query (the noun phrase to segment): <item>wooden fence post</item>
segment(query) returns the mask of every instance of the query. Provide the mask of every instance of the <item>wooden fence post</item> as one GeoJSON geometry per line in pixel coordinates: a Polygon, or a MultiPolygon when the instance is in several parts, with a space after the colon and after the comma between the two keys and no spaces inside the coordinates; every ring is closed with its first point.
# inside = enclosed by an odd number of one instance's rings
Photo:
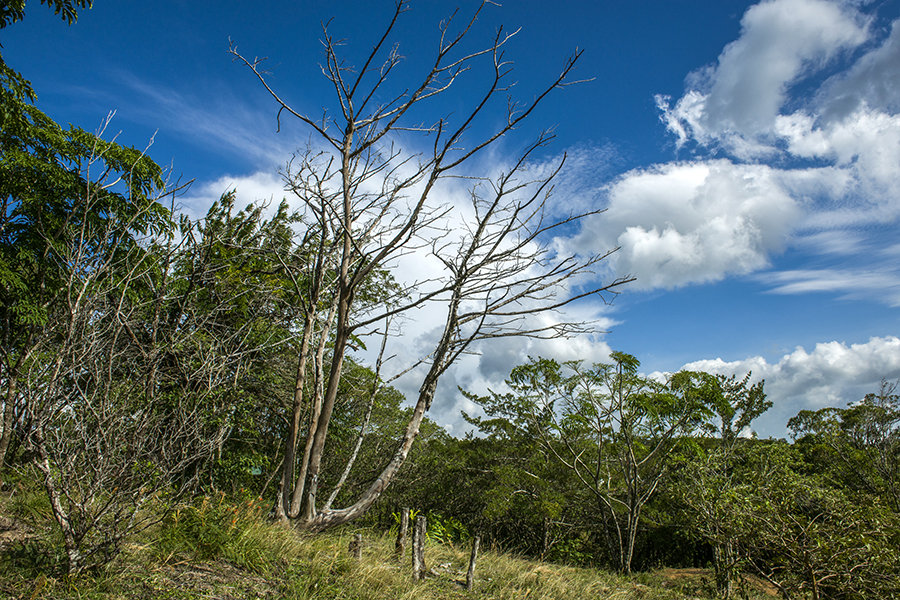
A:
{"type": "Polygon", "coordinates": [[[543,521],[542,542],[542,547],[540,555],[540,560],[544,561],[549,550],[550,546],[550,530],[551,522],[549,517],[544,517],[543,521]]]}
{"type": "Polygon", "coordinates": [[[426,517],[422,515],[417,517],[412,537],[412,559],[413,581],[422,581],[425,577],[426,567],[424,555],[424,551],[427,523],[426,517]]]}
{"type": "Polygon", "coordinates": [[[476,562],[478,555],[481,540],[480,536],[475,536],[473,539],[472,547],[466,578],[466,591],[472,591],[474,584],[474,578],[476,562]]]}
{"type": "Polygon", "coordinates": [[[401,509],[399,529],[395,545],[395,555],[398,559],[402,559],[406,548],[408,536],[410,510],[407,506],[401,509]]]}
{"type": "Polygon", "coordinates": [[[358,562],[362,557],[362,535],[358,533],[354,535],[354,539],[349,543],[349,552],[353,558],[355,558],[358,562]]]}

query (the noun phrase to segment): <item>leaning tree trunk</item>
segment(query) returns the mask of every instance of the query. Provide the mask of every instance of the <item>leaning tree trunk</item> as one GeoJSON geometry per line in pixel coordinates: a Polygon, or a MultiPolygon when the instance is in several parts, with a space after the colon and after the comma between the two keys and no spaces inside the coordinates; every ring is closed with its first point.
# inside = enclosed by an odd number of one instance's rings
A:
{"type": "Polygon", "coordinates": [[[432,359],[432,363],[419,390],[418,398],[411,417],[398,447],[391,459],[376,479],[361,495],[353,505],[343,509],[323,509],[319,511],[314,511],[314,494],[306,508],[307,512],[300,517],[299,527],[313,531],[319,531],[346,523],[363,515],[380,496],[397,474],[405,461],[419,432],[422,421],[433,400],[439,379],[450,363],[451,355],[454,351],[453,345],[457,331],[457,314],[460,300],[457,289],[450,303],[443,333],[432,359]]]}

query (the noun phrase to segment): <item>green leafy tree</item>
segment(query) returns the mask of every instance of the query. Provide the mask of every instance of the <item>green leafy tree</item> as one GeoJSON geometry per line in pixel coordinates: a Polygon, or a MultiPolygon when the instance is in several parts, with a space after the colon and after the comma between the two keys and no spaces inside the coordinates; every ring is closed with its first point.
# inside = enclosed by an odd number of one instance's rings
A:
{"type": "MultiPolygon", "coordinates": [[[[98,251],[97,240],[88,239],[100,230],[118,227],[115,242],[121,242],[120,254],[129,252],[129,231],[145,233],[167,228],[168,213],[150,197],[163,183],[160,168],[136,149],[125,148],[75,127],[64,129],[34,106],[35,94],[29,82],[0,58],[0,201],[3,209],[0,215],[0,321],[3,325],[0,371],[3,408],[0,461],[5,460],[13,434],[14,423],[25,416],[19,387],[22,370],[38,350],[43,329],[63,299],[62,290],[69,285],[75,259],[83,269],[89,257],[83,255],[98,251]],[[99,186],[89,179],[92,167],[95,173],[109,172],[122,174],[118,183],[108,178],[99,186]],[[83,241],[81,255],[73,256],[72,247],[83,241]]],[[[77,9],[91,6],[88,0],[51,0],[46,3],[71,24],[77,17],[77,9]]],[[[25,0],[13,0],[0,6],[0,29],[24,18],[25,0]]]]}
{"type": "Polygon", "coordinates": [[[739,539],[747,554],[749,562],[756,570],[779,588],[785,598],[806,597],[816,600],[827,598],[898,598],[900,594],[896,584],[900,577],[900,563],[895,550],[900,539],[900,524],[897,515],[876,501],[859,497],[830,485],[822,476],[804,474],[804,465],[795,448],[779,442],[755,445],[743,470],[744,480],[734,489],[738,500],[730,504],[740,529],[739,539]]]}
{"type": "Polygon", "coordinates": [[[744,477],[735,467],[749,439],[753,438],[751,423],[771,406],[771,401],[766,400],[763,381],[750,385],[750,373],[740,379],[730,376],[693,373],[689,377],[711,411],[711,420],[705,425],[706,433],[712,436],[712,443],[692,445],[693,452],[679,469],[671,486],[676,496],[685,507],[689,525],[693,532],[712,546],[716,586],[721,598],[732,598],[734,582],[738,581],[744,558],[736,544],[741,524],[735,522],[735,503],[741,501],[735,490],[744,477]]]}
{"type": "MultiPolygon", "coordinates": [[[[34,106],[35,94],[26,80],[4,63],[0,72],[2,123],[0,136],[0,321],[3,325],[0,371],[4,408],[0,455],[8,460],[13,439],[40,474],[65,547],[69,571],[75,572],[110,560],[127,534],[147,522],[146,503],[155,496],[183,492],[208,454],[211,435],[201,405],[208,397],[195,391],[221,389],[235,358],[187,351],[196,322],[175,309],[190,305],[195,294],[173,289],[178,253],[186,247],[186,239],[176,241],[174,220],[162,201],[176,190],[168,187],[163,171],[142,151],[103,138],[109,116],[96,134],[74,126],[63,128],[34,106]]],[[[49,2],[69,23],[75,20],[76,10],[89,2],[49,2]]],[[[3,26],[22,18],[24,2],[4,3],[3,26]]]]}
{"type": "Polygon", "coordinates": [[[17,114],[6,119],[0,137],[0,197],[4,206],[0,219],[0,319],[3,323],[3,341],[0,365],[3,371],[4,427],[0,455],[5,455],[11,438],[14,413],[20,408],[18,388],[22,370],[48,340],[48,323],[60,314],[77,312],[90,286],[88,278],[137,251],[138,236],[163,233],[170,225],[168,212],[156,199],[164,184],[161,169],[139,150],[118,145],[75,127],[63,129],[32,105],[16,98],[7,107],[17,114]],[[102,174],[102,179],[92,179],[92,173],[102,174]]]}
{"type": "Polygon", "coordinates": [[[576,362],[561,364],[549,359],[535,359],[514,369],[507,383],[511,391],[504,394],[493,393],[478,400],[492,421],[474,420],[481,426],[492,426],[498,418],[539,440],[558,462],[574,474],[584,490],[593,496],[597,516],[602,524],[610,554],[619,571],[630,573],[643,508],[658,490],[668,469],[668,457],[684,435],[695,430],[707,414],[702,397],[690,383],[691,374],[676,373],[666,385],[638,374],[639,361],[631,355],[614,351],[612,363],[595,365],[587,369],[576,362]]]}
{"type": "Polygon", "coordinates": [[[162,349],[169,355],[163,362],[163,375],[173,389],[205,398],[206,417],[216,434],[214,459],[204,479],[210,487],[254,487],[262,472],[275,468],[283,426],[280,416],[286,402],[283,390],[291,385],[294,332],[298,317],[290,280],[286,277],[281,260],[302,260],[295,255],[293,228],[298,220],[283,201],[269,213],[265,205],[251,205],[236,211],[234,192],[228,192],[210,207],[204,220],[194,223],[182,218],[179,247],[174,251],[168,293],[160,310],[165,324],[160,332],[169,340],[184,340],[178,344],[167,341],[162,349]],[[218,360],[216,381],[230,382],[211,390],[209,383],[190,373],[205,373],[218,360]]]}
{"type": "Polygon", "coordinates": [[[787,423],[797,443],[814,469],[826,472],[844,487],[876,496],[896,512],[900,513],[900,399],[897,382],[882,381],[878,391],[866,395],[862,401],[854,403],[846,408],[827,408],[816,411],[802,411],[787,423]]]}

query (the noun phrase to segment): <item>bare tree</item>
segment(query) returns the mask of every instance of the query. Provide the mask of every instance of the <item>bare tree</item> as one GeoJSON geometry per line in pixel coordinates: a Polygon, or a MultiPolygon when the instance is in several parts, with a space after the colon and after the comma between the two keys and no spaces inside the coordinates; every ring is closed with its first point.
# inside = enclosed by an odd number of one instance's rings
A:
{"type": "Polygon", "coordinates": [[[123,538],[160,518],[181,494],[193,488],[206,460],[211,456],[228,428],[227,402],[222,399],[255,348],[246,342],[258,325],[253,321],[220,323],[239,298],[205,293],[221,265],[204,257],[205,245],[221,244],[213,232],[183,218],[180,232],[161,201],[176,193],[156,166],[140,152],[105,141],[98,135],[78,133],[91,143],[69,168],[78,185],[46,198],[31,212],[22,213],[22,239],[39,240],[48,285],[42,298],[45,318],[22,339],[22,346],[3,350],[18,353],[14,402],[22,415],[16,432],[33,464],[39,471],[64,543],[70,573],[104,563],[117,553],[123,538]],[[54,206],[65,206],[61,220],[34,217],[54,206]]]}
{"type": "Polygon", "coordinates": [[[231,54],[255,74],[278,106],[278,118],[288,115],[307,127],[326,149],[306,152],[294,159],[284,174],[286,186],[305,206],[308,228],[305,241],[316,248],[306,270],[292,277],[304,300],[295,391],[285,448],[277,515],[314,531],[340,524],[361,516],[394,478],[408,454],[443,373],[478,341],[509,336],[552,338],[589,331],[592,324],[564,319],[558,310],[582,297],[604,297],[625,279],[577,288],[575,281],[588,281],[593,268],[609,254],[578,256],[553,251],[550,242],[557,228],[577,222],[584,213],[555,218],[548,202],[552,180],[562,167],[562,160],[547,178],[529,177],[529,166],[552,137],[544,131],[513,160],[506,171],[487,179],[484,173],[464,173],[484,151],[523,123],[550,92],[568,85],[580,51],[568,58],[558,75],[524,104],[507,98],[512,68],[503,51],[516,32],[499,31],[485,46],[471,50],[468,37],[488,0],[457,26],[458,12],[440,24],[433,60],[417,80],[394,83],[395,70],[402,61],[398,44],[392,44],[396,25],[409,6],[400,0],[387,25],[357,69],[351,68],[339,54],[341,43],[324,27],[322,72],[334,89],[336,110],[317,119],[297,109],[270,84],[261,59],[246,59],[232,43],[231,54]],[[430,351],[418,363],[397,368],[398,373],[417,367],[422,379],[412,414],[390,460],[358,498],[342,509],[318,502],[322,464],[345,356],[355,341],[375,331],[385,334],[388,320],[432,304],[441,304],[444,317],[441,332],[430,351]],[[479,67],[489,75],[482,93],[471,96],[469,108],[454,118],[439,115],[428,125],[413,120],[434,97],[455,93],[459,78],[479,67]],[[380,295],[365,292],[398,261],[413,254],[436,259],[437,271],[426,281],[400,283],[384,277],[380,295]],[[434,197],[447,178],[472,177],[467,208],[441,205],[434,197]],[[399,141],[417,134],[430,151],[416,155],[400,148],[399,141]],[[486,128],[485,120],[499,101],[506,115],[499,127],[486,128]]]}

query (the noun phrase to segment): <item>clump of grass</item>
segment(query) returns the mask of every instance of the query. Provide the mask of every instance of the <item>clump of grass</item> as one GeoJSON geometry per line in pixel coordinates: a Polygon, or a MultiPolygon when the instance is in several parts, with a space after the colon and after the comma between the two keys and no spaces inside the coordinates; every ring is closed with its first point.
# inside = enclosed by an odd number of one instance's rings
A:
{"type": "Polygon", "coordinates": [[[201,561],[218,559],[234,548],[250,529],[262,522],[265,510],[261,499],[245,499],[239,502],[230,502],[223,493],[212,497],[204,496],[187,505],[178,506],[168,512],[154,532],[155,541],[153,545],[156,552],[163,561],[188,557],[201,561]]]}

